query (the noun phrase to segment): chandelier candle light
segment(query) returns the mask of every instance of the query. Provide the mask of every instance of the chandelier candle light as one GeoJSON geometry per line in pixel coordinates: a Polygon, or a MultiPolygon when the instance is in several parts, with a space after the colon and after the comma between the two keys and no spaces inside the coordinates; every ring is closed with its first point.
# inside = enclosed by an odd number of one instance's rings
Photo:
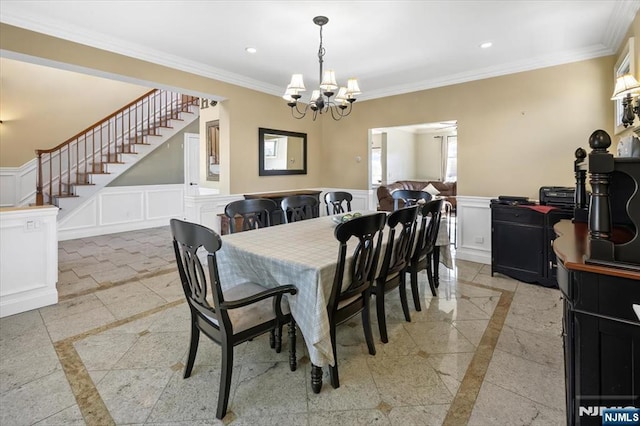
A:
{"type": "Polygon", "coordinates": [[[320,27],[320,43],[318,52],[320,85],[318,90],[313,90],[309,102],[301,112],[298,106],[298,100],[302,97],[300,93],[306,90],[303,80],[303,74],[293,74],[290,83],[287,87],[283,98],[287,101],[287,105],[291,107],[293,118],[300,119],[305,117],[310,108],[313,112],[313,120],[317,119],[317,115],[330,112],[333,119],[337,121],[350,114],[353,102],[357,99],[355,96],[361,93],[358,84],[357,79],[352,78],[347,81],[347,86],[338,88],[335,75],[334,70],[328,70],[323,72],[323,58],[325,54],[325,50],[322,43],[322,29],[324,25],[328,23],[329,19],[324,16],[318,16],[313,19],[314,23],[320,27]],[[334,91],[338,89],[337,94],[334,91]]]}

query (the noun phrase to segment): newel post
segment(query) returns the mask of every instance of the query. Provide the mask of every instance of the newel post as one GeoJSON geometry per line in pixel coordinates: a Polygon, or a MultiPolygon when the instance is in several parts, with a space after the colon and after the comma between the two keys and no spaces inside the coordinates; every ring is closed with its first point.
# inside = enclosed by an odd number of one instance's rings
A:
{"type": "Polygon", "coordinates": [[[607,240],[610,238],[612,230],[612,222],[610,201],[609,194],[609,186],[611,178],[611,174],[614,170],[614,162],[613,155],[607,151],[611,144],[611,137],[603,130],[597,130],[589,137],[589,144],[592,150],[589,156],[589,162],[590,182],[592,189],[591,200],[589,208],[589,233],[592,241],[607,240]]]}

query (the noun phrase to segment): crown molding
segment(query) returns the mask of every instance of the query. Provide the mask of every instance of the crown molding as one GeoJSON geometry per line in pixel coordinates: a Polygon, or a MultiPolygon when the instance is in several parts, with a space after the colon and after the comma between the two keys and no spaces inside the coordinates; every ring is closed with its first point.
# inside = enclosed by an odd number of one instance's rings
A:
{"type": "Polygon", "coordinates": [[[600,45],[578,51],[570,51],[539,58],[536,61],[528,59],[472,71],[454,74],[447,77],[420,81],[411,84],[391,86],[382,90],[372,91],[368,91],[359,97],[357,101],[363,101],[420,91],[480,80],[560,65],[611,55],[616,52],[604,45],[600,45]]]}
{"type": "MultiPolygon", "coordinates": [[[[357,100],[362,101],[414,92],[543,68],[615,54],[621,45],[631,23],[640,7],[640,0],[617,1],[612,13],[608,20],[605,38],[600,45],[578,51],[567,51],[534,60],[528,59],[472,71],[453,74],[444,78],[438,78],[388,87],[363,93],[357,100]]],[[[53,20],[35,20],[9,11],[4,11],[0,20],[4,23],[92,47],[209,78],[276,96],[281,96],[282,87],[266,83],[197,62],[188,60],[113,37],[109,37],[89,30],[74,31],[53,20]]]]}
{"type": "Polygon", "coordinates": [[[189,61],[177,56],[144,47],[134,43],[90,31],[72,31],[53,21],[35,21],[26,17],[18,16],[3,12],[2,19],[3,23],[80,44],[152,63],[187,72],[258,91],[276,95],[280,94],[282,88],[194,61],[189,61]]]}

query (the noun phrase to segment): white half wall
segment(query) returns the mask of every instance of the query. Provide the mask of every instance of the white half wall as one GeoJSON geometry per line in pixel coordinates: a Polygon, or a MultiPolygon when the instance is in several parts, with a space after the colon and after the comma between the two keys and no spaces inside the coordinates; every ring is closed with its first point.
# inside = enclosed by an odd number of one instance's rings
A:
{"type": "Polygon", "coordinates": [[[38,207],[0,209],[0,317],[3,317],[57,303],[58,297],[56,286],[58,278],[57,207],[47,206],[38,207]]]}
{"type": "Polygon", "coordinates": [[[35,158],[19,167],[4,167],[0,168],[0,207],[25,206],[31,203],[35,203],[36,187],[37,159],[35,158]]]}
{"type": "Polygon", "coordinates": [[[496,197],[474,197],[457,195],[457,224],[458,228],[457,237],[457,241],[456,258],[486,264],[491,264],[491,223],[490,200],[496,197]]]}
{"type": "Polygon", "coordinates": [[[58,239],[61,241],[78,238],[164,226],[168,226],[170,218],[184,218],[184,185],[180,184],[156,185],[113,187],[106,187],[85,202],[62,219],[58,225],[58,239]]]}

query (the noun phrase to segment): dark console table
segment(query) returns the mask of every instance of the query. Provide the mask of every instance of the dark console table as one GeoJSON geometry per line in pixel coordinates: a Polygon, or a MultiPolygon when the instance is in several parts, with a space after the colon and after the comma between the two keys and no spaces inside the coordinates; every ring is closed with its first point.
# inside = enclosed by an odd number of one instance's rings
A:
{"type": "MultiPolygon", "coordinates": [[[[590,153],[588,162],[589,180],[592,190],[586,223],[577,213],[573,222],[562,220],[554,228],[558,236],[553,245],[559,261],[558,282],[564,301],[563,328],[567,417],[568,425],[601,425],[603,420],[601,409],[611,407],[640,407],[640,194],[638,190],[640,183],[640,158],[619,158],[607,153],[612,141],[604,130],[596,130],[589,138],[590,153]]],[[[577,181],[576,193],[585,192],[585,180],[581,176],[577,181]]],[[[583,149],[576,151],[577,159],[585,158],[583,149]]]]}
{"type": "MultiPolygon", "coordinates": [[[[640,305],[640,272],[625,269],[585,263],[589,250],[588,228],[586,223],[574,223],[563,220],[554,226],[559,236],[554,243],[554,250],[559,259],[558,282],[564,301],[563,329],[567,415],[567,424],[572,425],[601,425],[601,417],[593,407],[615,407],[640,406],[640,319],[633,308],[634,304],[640,305]]],[[[612,241],[629,239],[620,229],[614,229],[612,241]]]]}
{"type": "Polygon", "coordinates": [[[492,264],[491,271],[492,275],[496,272],[501,273],[522,281],[532,283],[538,283],[548,287],[557,287],[556,276],[557,265],[556,258],[551,246],[555,236],[552,226],[560,220],[573,217],[574,212],[546,206],[514,205],[491,203],[492,245],[492,264]]]}
{"type": "MultiPolygon", "coordinates": [[[[284,191],[267,193],[245,194],[244,199],[250,199],[265,198],[273,200],[280,207],[281,200],[287,196],[302,195],[309,195],[314,197],[318,202],[318,206],[313,213],[313,217],[319,217],[319,211],[320,201],[319,197],[322,191],[314,190],[296,190],[292,191],[284,191]]],[[[229,233],[229,218],[222,213],[218,215],[221,221],[221,234],[225,235],[229,233]]],[[[272,225],[276,225],[284,223],[281,210],[277,210],[273,215],[272,220],[272,225]]]]}

